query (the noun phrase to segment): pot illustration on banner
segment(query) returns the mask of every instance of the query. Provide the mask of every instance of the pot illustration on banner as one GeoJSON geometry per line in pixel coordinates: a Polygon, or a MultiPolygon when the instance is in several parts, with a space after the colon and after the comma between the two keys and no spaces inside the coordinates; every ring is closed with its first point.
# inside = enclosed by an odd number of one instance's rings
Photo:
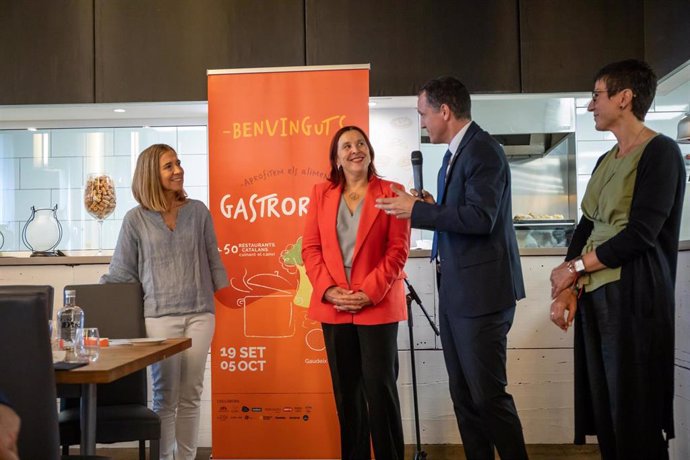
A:
{"type": "Polygon", "coordinates": [[[289,245],[281,252],[280,257],[281,263],[284,269],[289,273],[293,274],[297,272],[299,276],[298,281],[298,287],[293,300],[294,305],[305,308],[308,308],[313,288],[310,281],[307,276],[301,253],[302,251],[302,238],[301,235],[293,245],[289,245]]]}
{"type": "Polygon", "coordinates": [[[231,285],[235,290],[247,294],[237,299],[237,305],[243,308],[244,318],[244,333],[245,337],[270,338],[283,338],[292,337],[295,332],[295,321],[293,313],[293,305],[294,289],[288,280],[276,271],[272,273],[261,273],[249,276],[246,271],[242,280],[242,285],[238,286],[235,279],[231,279],[231,285]]]}

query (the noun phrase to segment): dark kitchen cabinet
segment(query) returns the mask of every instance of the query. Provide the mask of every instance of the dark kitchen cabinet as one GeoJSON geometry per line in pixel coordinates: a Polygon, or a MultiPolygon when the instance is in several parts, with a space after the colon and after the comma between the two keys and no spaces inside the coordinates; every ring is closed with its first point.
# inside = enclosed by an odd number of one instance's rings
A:
{"type": "Polygon", "coordinates": [[[644,15],[643,0],[519,0],[522,93],[544,92],[587,91],[592,89],[592,77],[602,66],[614,61],[630,58],[644,59],[644,15]]]}
{"type": "Polygon", "coordinates": [[[519,76],[517,3],[500,0],[438,0],[430,1],[408,0],[328,0],[305,0],[306,22],[306,50],[307,65],[371,64],[370,95],[377,96],[414,95],[427,79],[443,75],[453,75],[462,80],[472,93],[501,92],[520,92],[519,76]]]}
{"type": "Polygon", "coordinates": [[[689,60],[690,0],[442,0],[21,0],[0,0],[0,104],[45,104],[105,102],[206,101],[206,69],[357,64],[371,63],[370,92],[372,96],[415,95],[425,80],[442,75],[455,75],[474,93],[524,93],[590,91],[592,75],[606,63],[632,57],[646,59],[661,77],[689,60]]]}
{"type": "Polygon", "coordinates": [[[0,0],[0,104],[35,104],[88,103],[93,102],[94,73],[93,68],[93,5],[91,1],[57,0],[0,0]]]}
{"type": "Polygon", "coordinates": [[[207,100],[206,69],[288,66],[304,66],[304,0],[206,0],[202,1],[176,0],[95,0],[96,85],[95,94],[97,102],[207,100]]]}
{"type": "Polygon", "coordinates": [[[645,48],[645,57],[660,78],[690,60],[690,0],[665,0],[661,3],[657,0],[645,0],[644,6],[645,24],[644,32],[645,48]]]}

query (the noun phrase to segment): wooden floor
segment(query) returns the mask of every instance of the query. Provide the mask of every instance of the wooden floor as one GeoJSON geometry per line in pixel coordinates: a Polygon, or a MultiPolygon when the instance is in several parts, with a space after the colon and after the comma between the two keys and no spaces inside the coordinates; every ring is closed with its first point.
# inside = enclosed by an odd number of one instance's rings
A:
{"type": "MultiPolygon", "coordinates": [[[[577,446],[571,445],[528,445],[529,460],[600,460],[599,451],[596,445],[577,446]]],[[[459,445],[427,445],[422,448],[427,460],[465,460],[463,448],[459,445]]],[[[97,454],[111,457],[114,460],[138,460],[138,449],[118,448],[115,449],[98,449],[97,454]]],[[[200,448],[197,453],[196,460],[209,460],[211,448],[200,448]]],[[[406,448],[406,459],[414,460],[415,446],[409,445],[406,448]]]]}

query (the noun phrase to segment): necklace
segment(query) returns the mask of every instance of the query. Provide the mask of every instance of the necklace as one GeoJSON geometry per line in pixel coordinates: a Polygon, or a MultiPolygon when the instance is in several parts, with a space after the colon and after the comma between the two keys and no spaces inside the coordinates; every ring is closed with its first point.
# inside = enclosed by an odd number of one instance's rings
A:
{"type": "Polygon", "coordinates": [[[348,198],[353,201],[359,200],[360,196],[356,191],[352,191],[348,193],[348,198]]]}
{"type": "Polygon", "coordinates": [[[644,126],[639,130],[637,134],[633,140],[625,150],[624,154],[622,149],[619,144],[619,149],[617,157],[623,157],[627,155],[633,147],[637,145],[637,141],[642,133],[642,132],[646,130],[646,126],[642,125],[644,126]]]}

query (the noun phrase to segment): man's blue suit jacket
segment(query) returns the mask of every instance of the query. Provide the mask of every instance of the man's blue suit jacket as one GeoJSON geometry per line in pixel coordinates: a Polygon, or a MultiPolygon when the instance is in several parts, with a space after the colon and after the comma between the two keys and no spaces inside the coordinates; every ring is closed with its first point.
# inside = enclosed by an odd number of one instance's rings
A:
{"type": "Polygon", "coordinates": [[[512,221],[511,188],[510,168],[502,148],[490,135],[472,121],[451,163],[447,175],[443,203],[433,204],[418,202],[413,207],[411,221],[413,227],[439,231],[438,243],[441,277],[439,295],[441,309],[450,316],[474,317],[496,312],[514,306],[517,300],[525,297],[525,293],[518,249],[512,221]]]}

